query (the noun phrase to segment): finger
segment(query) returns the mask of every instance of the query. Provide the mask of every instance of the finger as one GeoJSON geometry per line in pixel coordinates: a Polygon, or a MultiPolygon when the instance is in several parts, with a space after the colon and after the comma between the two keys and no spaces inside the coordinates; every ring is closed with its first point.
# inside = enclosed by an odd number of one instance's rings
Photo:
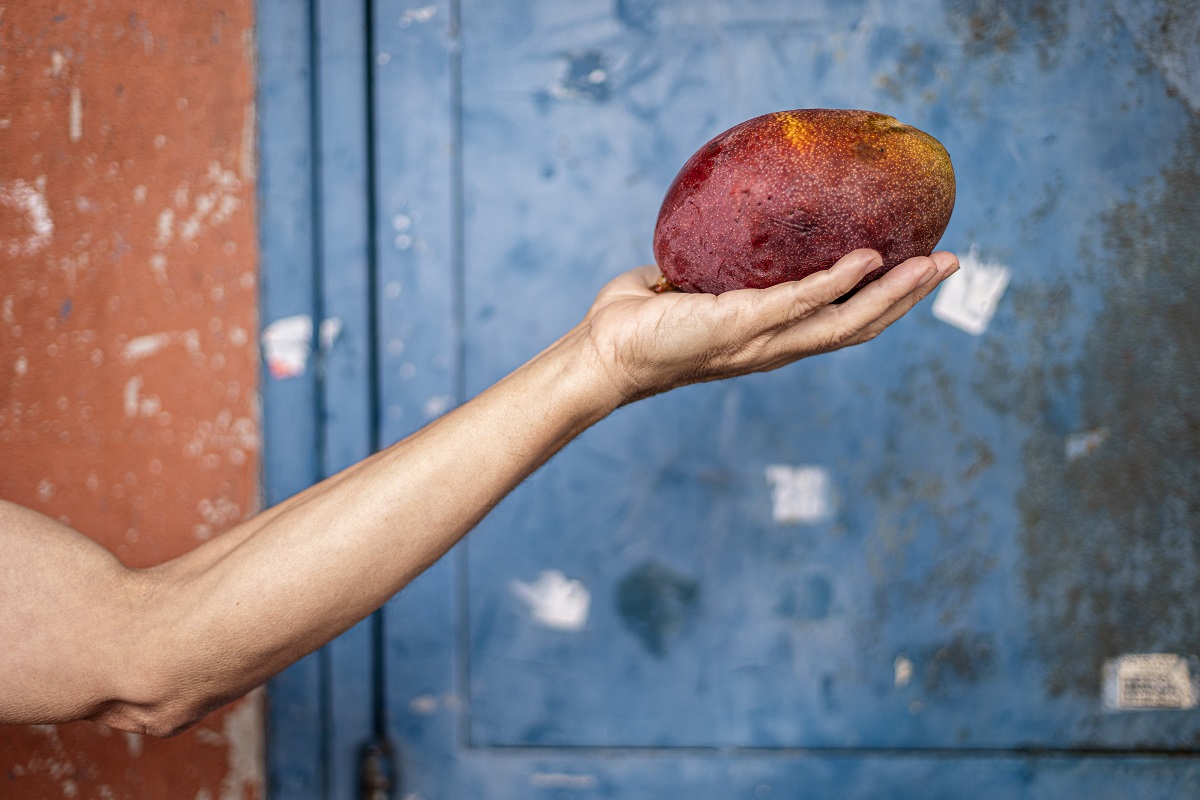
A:
{"type": "Polygon", "coordinates": [[[919,285],[915,290],[888,309],[880,318],[869,324],[845,344],[849,345],[863,343],[876,337],[885,329],[902,317],[918,303],[930,294],[947,278],[959,269],[959,261],[953,253],[942,251],[934,253],[930,257],[937,266],[937,271],[933,278],[919,285]]]}
{"type": "Polygon", "coordinates": [[[784,336],[795,339],[789,345],[807,347],[817,351],[824,352],[844,346],[871,324],[883,317],[890,309],[918,288],[921,284],[932,279],[937,273],[937,265],[930,257],[917,257],[906,261],[890,270],[885,275],[869,284],[844,303],[836,305],[826,305],[813,314],[808,321],[815,324],[796,327],[784,336]]]}
{"type": "MultiPolygon", "coordinates": [[[[756,302],[762,317],[771,323],[769,327],[785,327],[809,316],[849,292],[868,274],[882,265],[882,259],[877,252],[867,249],[860,249],[851,252],[837,261],[831,268],[807,276],[801,280],[781,284],[761,290],[748,290],[756,292],[756,302]]],[[[741,293],[736,291],[728,293],[732,299],[741,293]]]]}

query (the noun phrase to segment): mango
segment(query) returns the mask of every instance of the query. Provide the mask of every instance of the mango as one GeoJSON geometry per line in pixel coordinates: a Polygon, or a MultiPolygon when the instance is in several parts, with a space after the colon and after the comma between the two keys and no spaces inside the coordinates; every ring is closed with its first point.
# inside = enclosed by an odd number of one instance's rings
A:
{"type": "Polygon", "coordinates": [[[883,265],[865,277],[856,290],[910,257],[930,254],[948,226],[955,200],[955,174],[947,151],[934,137],[882,113],[857,110],[803,109],[771,113],[743,122],[711,139],[684,164],[665,195],[654,231],[653,248],[657,264],[669,285],[687,292],[717,293],[742,288],[762,288],[824,270],[855,248],[872,248],[881,254],[883,265]]]}

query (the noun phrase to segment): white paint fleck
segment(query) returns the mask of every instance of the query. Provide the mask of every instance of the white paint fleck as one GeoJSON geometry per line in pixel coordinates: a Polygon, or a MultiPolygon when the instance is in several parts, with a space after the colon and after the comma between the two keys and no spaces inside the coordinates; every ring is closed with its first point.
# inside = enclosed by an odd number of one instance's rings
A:
{"type": "Polygon", "coordinates": [[[166,247],[173,238],[174,230],[175,211],[170,208],[164,208],[159,214],[156,224],[156,246],[160,249],[166,247]]]}
{"type": "Polygon", "coordinates": [[[389,64],[391,60],[391,54],[388,52],[380,52],[376,57],[376,61],[377,65],[381,66],[385,66],[389,64]]]}
{"type": "Polygon", "coordinates": [[[565,631],[580,631],[586,626],[590,605],[590,593],[580,581],[567,578],[560,570],[544,570],[535,582],[530,583],[514,580],[510,583],[510,590],[528,606],[534,620],[545,627],[565,631]]]}
{"type": "Polygon", "coordinates": [[[45,196],[45,179],[43,175],[33,184],[21,179],[16,179],[0,184],[0,206],[5,206],[23,217],[26,234],[4,241],[0,241],[0,252],[5,252],[10,258],[34,256],[50,243],[54,231],[54,227],[45,196]]]}
{"type": "Polygon", "coordinates": [[[5,296],[3,303],[0,306],[0,318],[6,325],[13,325],[15,321],[13,311],[15,297],[11,294],[5,296]]]}
{"type": "Polygon", "coordinates": [[[1151,654],[1127,654],[1105,661],[1102,672],[1103,702],[1108,711],[1152,710],[1183,710],[1195,708],[1200,700],[1200,670],[1196,670],[1197,658],[1174,654],[1155,653],[1151,654]]]}
{"type": "Polygon", "coordinates": [[[136,205],[140,207],[144,205],[147,195],[147,186],[140,184],[135,186],[132,192],[132,197],[136,205]]]}
{"type": "Polygon", "coordinates": [[[832,482],[827,470],[819,466],[803,465],[798,466],[782,465],[771,465],[766,468],[766,479],[772,486],[773,519],[778,523],[815,523],[827,519],[833,513],[832,482]]]}
{"type": "Polygon", "coordinates": [[[270,323],[261,334],[261,338],[265,359],[271,376],[276,379],[284,379],[302,376],[306,371],[311,351],[313,328],[312,316],[305,314],[300,314],[283,318],[270,323]]]}
{"type": "Polygon", "coordinates": [[[400,251],[405,251],[412,248],[414,241],[413,237],[408,234],[400,234],[395,237],[393,244],[395,248],[400,251]]]}
{"type": "Polygon", "coordinates": [[[264,769],[265,759],[263,747],[265,737],[264,722],[264,693],[261,688],[253,691],[243,700],[226,713],[223,726],[223,733],[229,744],[227,752],[227,770],[221,785],[220,800],[240,800],[248,796],[261,796],[264,788],[264,769]]]}
{"type": "Polygon", "coordinates": [[[170,342],[171,336],[167,333],[161,332],[153,334],[137,337],[129,341],[124,348],[122,354],[122,360],[126,363],[131,363],[153,355],[164,349],[170,342]]]}
{"type": "Polygon", "coordinates": [[[960,258],[960,269],[943,283],[932,306],[932,312],[935,317],[968,333],[978,336],[985,332],[1009,283],[1010,269],[1001,263],[983,261],[979,258],[977,245],[972,245],[966,255],[960,258]]]}
{"type": "Polygon", "coordinates": [[[220,497],[215,500],[203,499],[197,504],[197,511],[206,524],[212,528],[220,530],[227,529],[240,520],[242,516],[241,508],[226,497],[220,497]]]}
{"type": "Polygon", "coordinates": [[[1065,455],[1068,462],[1073,462],[1095,453],[1109,436],[1107,428],[1102,427],[1090,430],[1072,434],[1065,439],[1065,455]]]}
{"type": "Polygon", "coordinates": [[[214,420],[204,420],[199,422],[191,438],[183,448],[184,455],[189,458],[204,458],[210,466],[214,463],[213,458],[218,459],[215,463],[219,465],[220,454],[225,454],[234,449],[239,449],[245,452],[256,452],[259,448],[259,436],[254,421],[248,417],[234,418],[230,410],[222,410],[214,420]]]}
{"type": "Polygon", "coordinates": [[[402,285],[396,281],[389,281],[385,287],[385,294],[390,299],[395,299],[399,297],[402,291],[402,285]]]}
{"type": "Polygon", "coordinates": [[[82,120],[83,114],[81,94],[79,87],[71,87],[70,92],[69,127],[69,137],[72,142],[79,142],[82,137],[82,120]]]}
{"type": "Polygon", "coordinates": [[[398,21],[399,28],[408,28],[414,23],[425,23],[431,21],[435,16],[438,8],[434,5],[429,5],[417,8],[406,9],[398,21]]]}
{"type": "Polygon", "coordinates": [[[241,146],[239,156],[239,171],[243,181],[251,182],[256,178],[257,170],[257,158],[256,149],[257,145],[256,106],[254,101],[250,101],[245,104],[241,146]]]}
{"type": "Polygon", "coordinates": [[[426,418],[433,419],[442,415],[454,405],[454,398],[446,395],[439,395],[431,397],[425,402],[423,410],[426,418]]]}
{"type": "Polygon", "coordinates": [[[412,713],[424,716],[430,715],[436,712],[438,708],[438,702],[437,698],[431,695],[425,694],[413,698],[409,704],[409,708],[412,713]]]}
{"type": "Polygon", "coordinates": [[[55,493],[55,487],[48,479],[44,479],[39,482],[36,492],[38,500],[42,502],[47,502],[52,499],[55,493]]]}
{"type": "Polygon", "coordinates": [[[124,409],[126,417],[133,417],[137,416],[139,407],[139,398],[143,381],[141,375],[131,377],[126,383],[123,391],[124,409]]]}
{"type": "Polygon", "coordinates": [[[66,63],[66,57],[60,50],[53,50],[51,53],[51,68],[50,75],[53,77],[59,77],[61,74],[66,63]]]}
{"type": "Polygon", "coordinates": [[[22,377],[26,375],[28,370],[28,361],[26,357],[22,355],[17,358],[14,364],[14,372],[18,377],[22,377]]]}
{"type": "Polygon", "coordinates": [[[321,350],[325,352],[331,351],[343,329],[343,321],[339,318],[335,317],[331,317],[323,320],[320,325],[319,330],[319,338],[321,350]]]}
{"type": "Polygon", "coordinates": [[[914,670],[913,662],[907,657],[900,655],[894,661],[894,684],[896,688],[901,688],[907,686],[911,680],[914,670]]]}
{"type": "Polygon", "coordinates": [[[530,785],[536,788],[557,789],[593,789],[598,786],[598,778],[592,774],[551,772],[534,772],[530,777],[530,785]]]}
{"type": "Polygon", "coordinates": [[[143,735],[132,732],[122,731],[123,735],[126,741],[127,750],[130,756],[135,758],[142,755],[144,740],[143,735]]]}
{"type": "Polygon", "coordinates": [[[413,220],[412,217],[404,213],[398,213],[393,216],[392,221],[393,229],[398,232],[406,232],[412,225],[413,220]]]}

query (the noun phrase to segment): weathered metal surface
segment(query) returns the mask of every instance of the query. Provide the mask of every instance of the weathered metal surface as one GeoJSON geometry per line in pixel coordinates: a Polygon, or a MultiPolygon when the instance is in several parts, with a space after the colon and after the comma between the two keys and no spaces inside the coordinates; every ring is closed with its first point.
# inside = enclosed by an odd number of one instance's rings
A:
{"type": "Polygon", "coordinates": [[[662,193],[684,159],[715,133],[759,113],[790,107],[859,107],[888,112],[941,138],[957,164],[960,201],[944,242],[967,262],[957,281],[876,342],[766,375],[688,389],[624,409],[573,444],[494,512],[462,547],[387,607],[387,713],[402,765],[401,797],[763,797],[796,795],[952,797],[971,785],[994,797],[1194,794],[1200,787],[1200,712],[1195,708],[1139,710],[1136,703],[1187,705],[1195,700],[1198,531],[1195,304],[1197,139],[1192,19],[1184,4],[1025,2],[679,3],[621,2],[375,4],[373,21],[379,420],[382,445],[498,379],[572,324],[607,277],[650,258],[650,233],[662,193]]]}
{"type": "MultiPolygon", "coordinates": [[[[257,248],[253,196],[255,181],[253,16],[250,2],[199,2],[182,6],[130,3],[79,4],[40,2],[6,4],[0,11],[0,496],[69,522],[134,566],[156,564],[211,538],[257,509],[259,456],[257,392],[257,248]]],[[[90,724],[0,729],[0,795],[7,798],[194,797],[256,797],[262,795],[262,697],[258,693],[169,742],[150,739],[90,724]]]]}

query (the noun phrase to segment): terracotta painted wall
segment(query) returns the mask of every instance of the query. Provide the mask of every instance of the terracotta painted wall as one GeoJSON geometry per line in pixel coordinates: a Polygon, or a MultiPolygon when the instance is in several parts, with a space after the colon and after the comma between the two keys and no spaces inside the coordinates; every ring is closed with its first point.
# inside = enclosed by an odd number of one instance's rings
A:
{"type": "MultiPolygon", "coordinates": [[[[0,2],[0,496],[63,520],[111,549],[129,566],[153,565],[188,550],[257,510],[259,455],[256,259],[253,0],[193,0],[185,4],[109,0],[0,2]]],[[[27,728],[0,726],[0,798],[243,798],[263,795],[263,700],[256,693],[172,740],[154,740],[87,723],[27,728]]]]}

